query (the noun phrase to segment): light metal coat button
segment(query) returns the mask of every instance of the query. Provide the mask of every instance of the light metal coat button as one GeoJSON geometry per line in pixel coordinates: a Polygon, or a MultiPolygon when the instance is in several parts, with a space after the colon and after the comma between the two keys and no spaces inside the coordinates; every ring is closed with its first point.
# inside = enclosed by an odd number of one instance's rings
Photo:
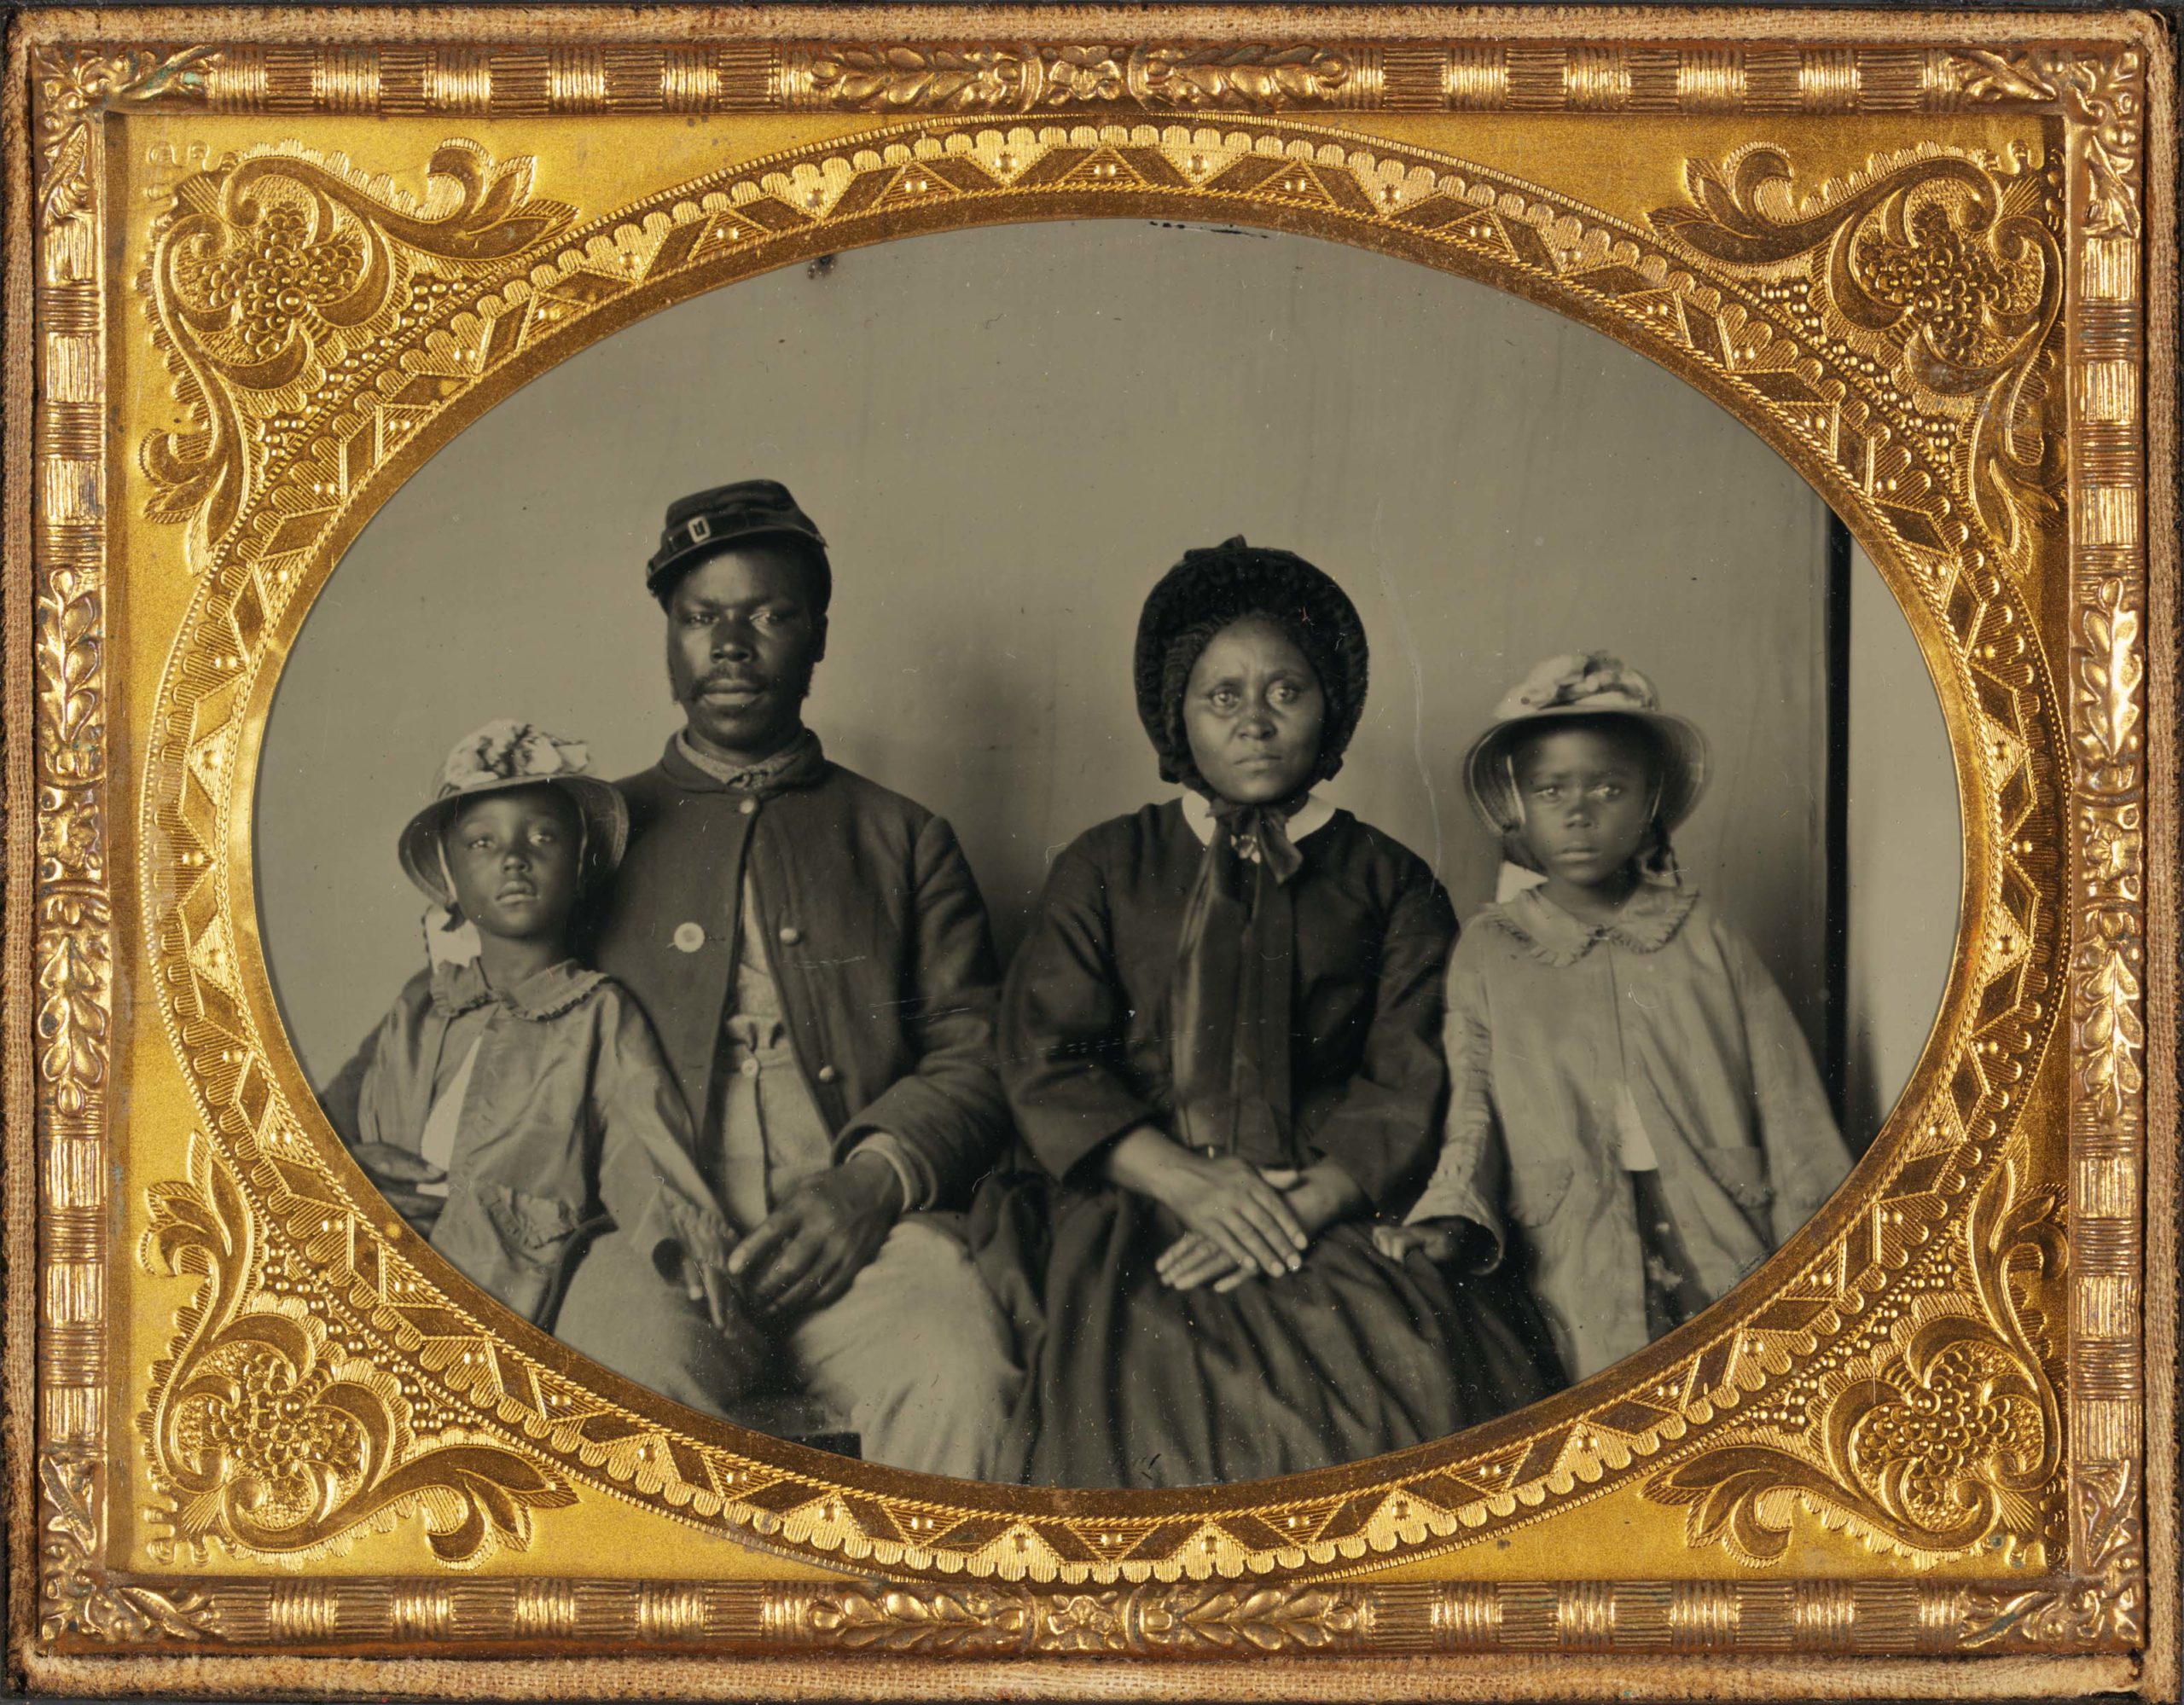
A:
{"type": "Polygon", "coordinates": [[[677,926],[671,937],[673,947],[684,954],[695,954],[704,946],[706,939],[706,931],[696,921],[685,921],[677,926]]]}
{"type": "Polygon", "coordinates": [[[802,931],[794,925],[784,925],[778,931],[778,938],[782,944],[792,946],[800,943],[804,938],[802,931]]]}
{"type": "Polygon", "coordinates": [[[758,1062],[756,1058],[747,1057],[741,1061],[739,1069],[742,1074],[747,1077],[755,1077],[758,1076],[761,1069],[758,1062]]]}
{"type": "Polygon", "coordinates": [[[755,797],[746,795],[739,803],[737,808],[739,813],[746,816],[756,813],[758,808],[758,802],[755,797]]]}
{"type": "Polygon", "coordinates": [[[835,1082],[839,1076],[838,1070],[829,1064],[822,1065],[817,1071],[816,1076],[819,1082],[825,1084],[830,1084],[835,1082]]]}

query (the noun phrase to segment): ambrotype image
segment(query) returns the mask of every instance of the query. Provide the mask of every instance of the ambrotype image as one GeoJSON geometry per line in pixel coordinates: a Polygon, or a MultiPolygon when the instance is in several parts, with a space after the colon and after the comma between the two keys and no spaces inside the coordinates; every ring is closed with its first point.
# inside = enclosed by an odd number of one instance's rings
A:
{"type": "Polygon", "coordinates": [[[1958,820],[1944,725],[1909,629],[1816,492],[1699,392],[1601,334],[1481,285],[1305,237],[1112,222],[988,229],[859,250],[718,290],[619,332],[520,391],[412,477],[363,532],[306,618],[268,722],[256,804],[260,930],[292,1042],[348,1153],[442,1258],[504,1307],[622,1377],[733,1423],[907,1469],[1008,1483],[1158,1488],[1304,1472],[1460,1432],[1592,1377],[1707,1310],[1797,1231],[1844,1180],[1900,1091],[1943,989],[1959,907],[1958,820]]]}

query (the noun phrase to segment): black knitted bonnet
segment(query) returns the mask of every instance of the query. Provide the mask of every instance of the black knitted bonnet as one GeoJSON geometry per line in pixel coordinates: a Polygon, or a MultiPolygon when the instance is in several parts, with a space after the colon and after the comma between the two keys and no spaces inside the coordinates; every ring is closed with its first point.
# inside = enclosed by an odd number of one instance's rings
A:
{"type": "Polygon", "coordinates": [[[1298,647],[1317,674],[1327,704],[1316,779],[1334,776],[1361,719],[1368,683],[1368,646],[1361,620],[1350,599],[1327,574],[1292,552],[1250,547],[1240,535],[1216,547],[1189,551],[1151,591],[1141,615],[1135,653],[1135,681],[1140,718],[1158,754],[1163,780],[1202,788],[1181,717],[1182,699],[1191,670],[1217,633],[1237,620],[1257,615],[1273,622],[1298,647]]]}

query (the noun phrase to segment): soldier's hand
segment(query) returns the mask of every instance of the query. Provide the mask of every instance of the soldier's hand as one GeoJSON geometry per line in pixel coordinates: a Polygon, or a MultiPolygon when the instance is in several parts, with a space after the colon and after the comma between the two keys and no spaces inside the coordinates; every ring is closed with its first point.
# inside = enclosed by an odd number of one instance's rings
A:
{"type": "Polygon", "coordinates": [[[903,1207],[901,1185],[894,1169],[880,1156],[855,1154],[839,1165],[799,1185],[740,1244],[729,1259],[729,1272],[753,1313],[776,1319],[807,1314],[837,1300],[877,1253],[903,1207]]]}

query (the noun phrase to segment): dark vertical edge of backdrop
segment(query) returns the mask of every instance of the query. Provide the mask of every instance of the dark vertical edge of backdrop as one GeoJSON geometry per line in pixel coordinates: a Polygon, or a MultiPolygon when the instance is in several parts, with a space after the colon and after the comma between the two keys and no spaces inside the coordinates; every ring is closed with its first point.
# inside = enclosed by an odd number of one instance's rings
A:
{"type": "Polygon", "coordinates": [[[1827,1093],[1838,1126],[1856,1146],[1862,1146],[1872,1134],[1852,1128],[1848,1115],[1848,803],[1851,703],[1851,535],[1844,522],[1832,510],[1827,512],[1823,596],[1827,744],[1823,783],[1825,1029],[1822,1068],[1827,1093]]]}

